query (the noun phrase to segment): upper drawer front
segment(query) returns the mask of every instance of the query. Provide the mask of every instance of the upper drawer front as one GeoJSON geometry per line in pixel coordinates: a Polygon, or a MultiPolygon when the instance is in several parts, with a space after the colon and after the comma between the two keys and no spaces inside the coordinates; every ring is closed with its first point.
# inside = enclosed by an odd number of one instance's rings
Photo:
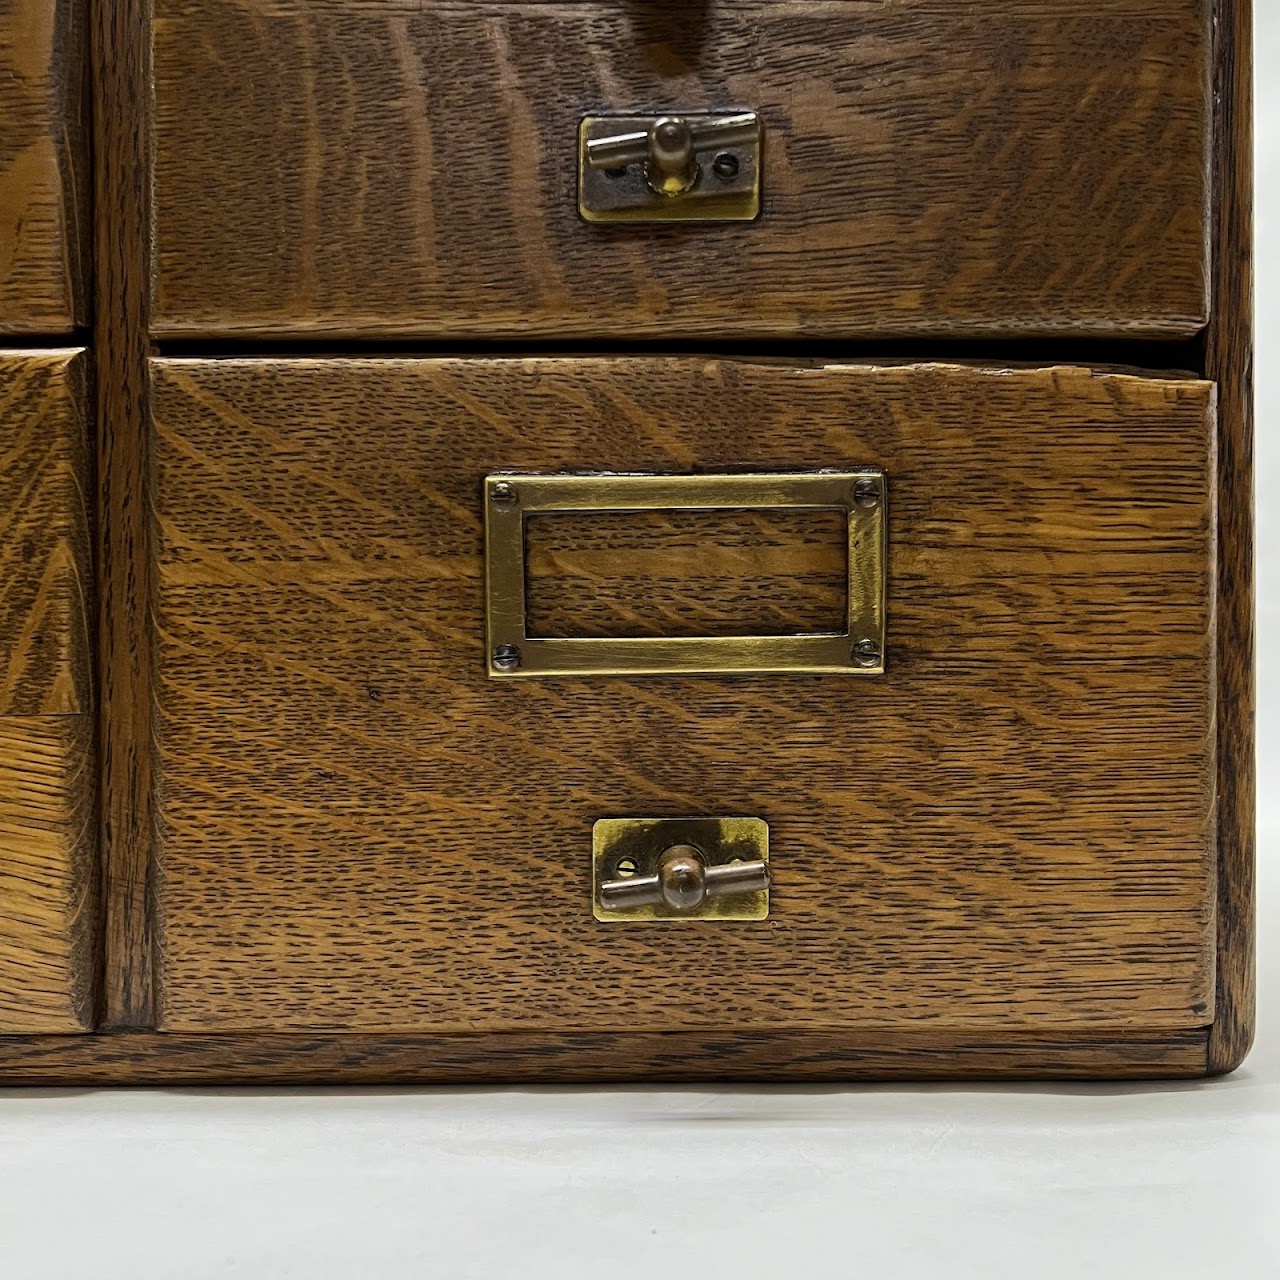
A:
{"type": "MultiPolygon", "coordinates": [[[[160,945],[163,1024],[168,1029],[560,1030],[904,1027],[1110,1029],[1199,1027],[1213,1018],[1213,386],[1060,370],[811,366],[672,358],[477,360],[164,360],[154,366],[160,945]],[[885,674],[490,678],[486,673],[485,476],[555,477],[568,472],[730,475],[873,468],[888,475],[885,674]],[[752,923],[600,924],[592,913],[592,830],[599,818],[751,816],[767,821],[774,881],[769,919],[752,923]]],[[[531,517],[525,559],[530,634],[577,637],[783,634],[838,628],[846,563],[830,511],[776,510],[531,517]]]]}
{"type": "Polygon", "coordinates": [[[7,0],[0,4],[0,334],[64,334],[87,321],[86,259],[88,246],[87,69],[85,58],[85,5],[83,0],[7,0]]]}
{"type": "Polygon", "coordinates": [[[155,326],[160,335],[317,333],[446,336],[852,336],[867,337],[1190,335],[1206,317],[1210,0],[1074,0],[866,3],[855,0],[714,0],[684,5],[360,0],[157,0],[155,30],[155,326]],[[763,121],[763,212],[756,222],[631,226],[588,224],[578,214],[578,123],[586,114],[754,109],[763,121]]]}

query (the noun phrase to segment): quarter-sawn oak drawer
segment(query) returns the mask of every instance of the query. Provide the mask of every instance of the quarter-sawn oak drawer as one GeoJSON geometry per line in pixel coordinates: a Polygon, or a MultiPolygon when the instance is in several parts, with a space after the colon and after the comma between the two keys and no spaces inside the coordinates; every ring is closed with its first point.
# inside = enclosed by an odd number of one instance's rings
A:
{"type": "Polygon", "coordinates": [[[868,338],[1191,336],[1207,322],[1211,21],[1210,0],[1072,0],[866,3],[861,0],[709,0],[701,4],[505,3],[475,0],[156,0],[154,33],[154,331],[161,336],[274,335],[681,337],[853,336],[868,338]],[[757,111],[763,128],[762,211],[756,222],[590,225],[578,213],[578,125],[587,115],[757,111]]]}
{"type": "Polygon", "coordinates": [[[90,506],[91,501],[86,356],[79,350],[0,352],[0,1034],[61,1034],[88,1029],[92,1018],[96,918],[96,810],[91,627],[93,600],[90,506]]]}
{"type": "MultiPolygon", "coordinates": [[[[1166,1033],[1209,1024],[1214,1006],[1214,387],[1207,382],[1072,368],[885,367],[673,358],[155,360],[154,364],[159,1017],[165,1031],[903,1029],[1166,1033]],[[887,627],[883,675],[492,678],[486,674],[484,478],[495,474],[816,472],[879,466],[888,484],[887,627]],[[592,916],[592,823],[627,816],[753,815],[769,823],[772,908],[765,921],[603,925],[592,916]]],[[[824,625],[842,570],[840,539],[818,518],[720,513],[679,519],[635,513],[608,527],[551,526],[528,540],[529,609],[549,633],[824,625]]]]}

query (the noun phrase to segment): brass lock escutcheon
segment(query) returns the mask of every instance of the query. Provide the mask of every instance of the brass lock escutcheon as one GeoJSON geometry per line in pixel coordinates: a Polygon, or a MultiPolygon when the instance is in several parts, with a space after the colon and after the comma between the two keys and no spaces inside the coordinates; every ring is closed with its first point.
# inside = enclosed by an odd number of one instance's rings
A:
{"type": "Polygon", "coordinates": [[[762,125],[756,112],[741,112],[721,115],[589,116],[581,121],[579,133],[579,210],[585,220],[599,222],[692,220],[711,221],[752,221],[759,214],[762,125]]]}
{"type": "Polygon", "coordinates": [[[656,920],[759,920],[768,917],[770,879],[767,824],[760,818],[637,818],[600,819],[593,828],[594,914],[598,920],[609,922],[656,920]]]}

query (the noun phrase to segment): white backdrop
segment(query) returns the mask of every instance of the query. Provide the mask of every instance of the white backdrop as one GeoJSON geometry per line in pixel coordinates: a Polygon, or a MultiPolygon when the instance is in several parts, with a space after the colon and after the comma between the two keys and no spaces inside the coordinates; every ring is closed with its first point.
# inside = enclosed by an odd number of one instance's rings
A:
{"type": "Polygon", "coordinates": [[[1260,724],[1261,1033],[1252,1058],[1234,1078],[1210,1084],[1136,1087],[888,1088],[833,1090],[196,1092],[0,1092],[0,1276],[7,1280],[275,1277],[335,1278],[521,1276],[521,1280],[652,1277],[782,1277],[1071,1278],[1280,1277],[1280,724],[1280,505],[1272,499],[1280,480],[1280,44],[1280,0],[1258,0],[1258,469],[1260,724]]]}

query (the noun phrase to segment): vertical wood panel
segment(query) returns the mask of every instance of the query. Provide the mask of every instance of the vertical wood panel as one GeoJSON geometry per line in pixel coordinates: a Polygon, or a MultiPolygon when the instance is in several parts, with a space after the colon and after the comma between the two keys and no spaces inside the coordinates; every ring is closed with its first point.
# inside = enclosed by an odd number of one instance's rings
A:
{"type": "Polygon", "coordinates": [[[1253,446],[1253,295],[1252,0],[1220,0],[1217,31],[1216,84],[1216,207],[1213,320],[1207,334],[1206,366],[1219,388],[1219,570],[1218,595],[1219,758],[1218,763],[1219,845],[1217,1014],[1209,1041],[1209,1069],[1221,1073],[1240,1064],[1253,1041],[1255,1015],[1255,726],[1253,446]]]}
{"type": "Polygon", "coordinates": [[[101,594],[99,664],[104,922],[104,1018],[106,1026],[147,1026],[152,1020],[150,877],[152,834],[151,781],[151,675],[149,619],[149,549],[147,533],[147,385],[149,45],[149,0],[93,0],[96,230],[95,261],[97,281],[94,342],[97,376],[99,559],[101,594]]]}

